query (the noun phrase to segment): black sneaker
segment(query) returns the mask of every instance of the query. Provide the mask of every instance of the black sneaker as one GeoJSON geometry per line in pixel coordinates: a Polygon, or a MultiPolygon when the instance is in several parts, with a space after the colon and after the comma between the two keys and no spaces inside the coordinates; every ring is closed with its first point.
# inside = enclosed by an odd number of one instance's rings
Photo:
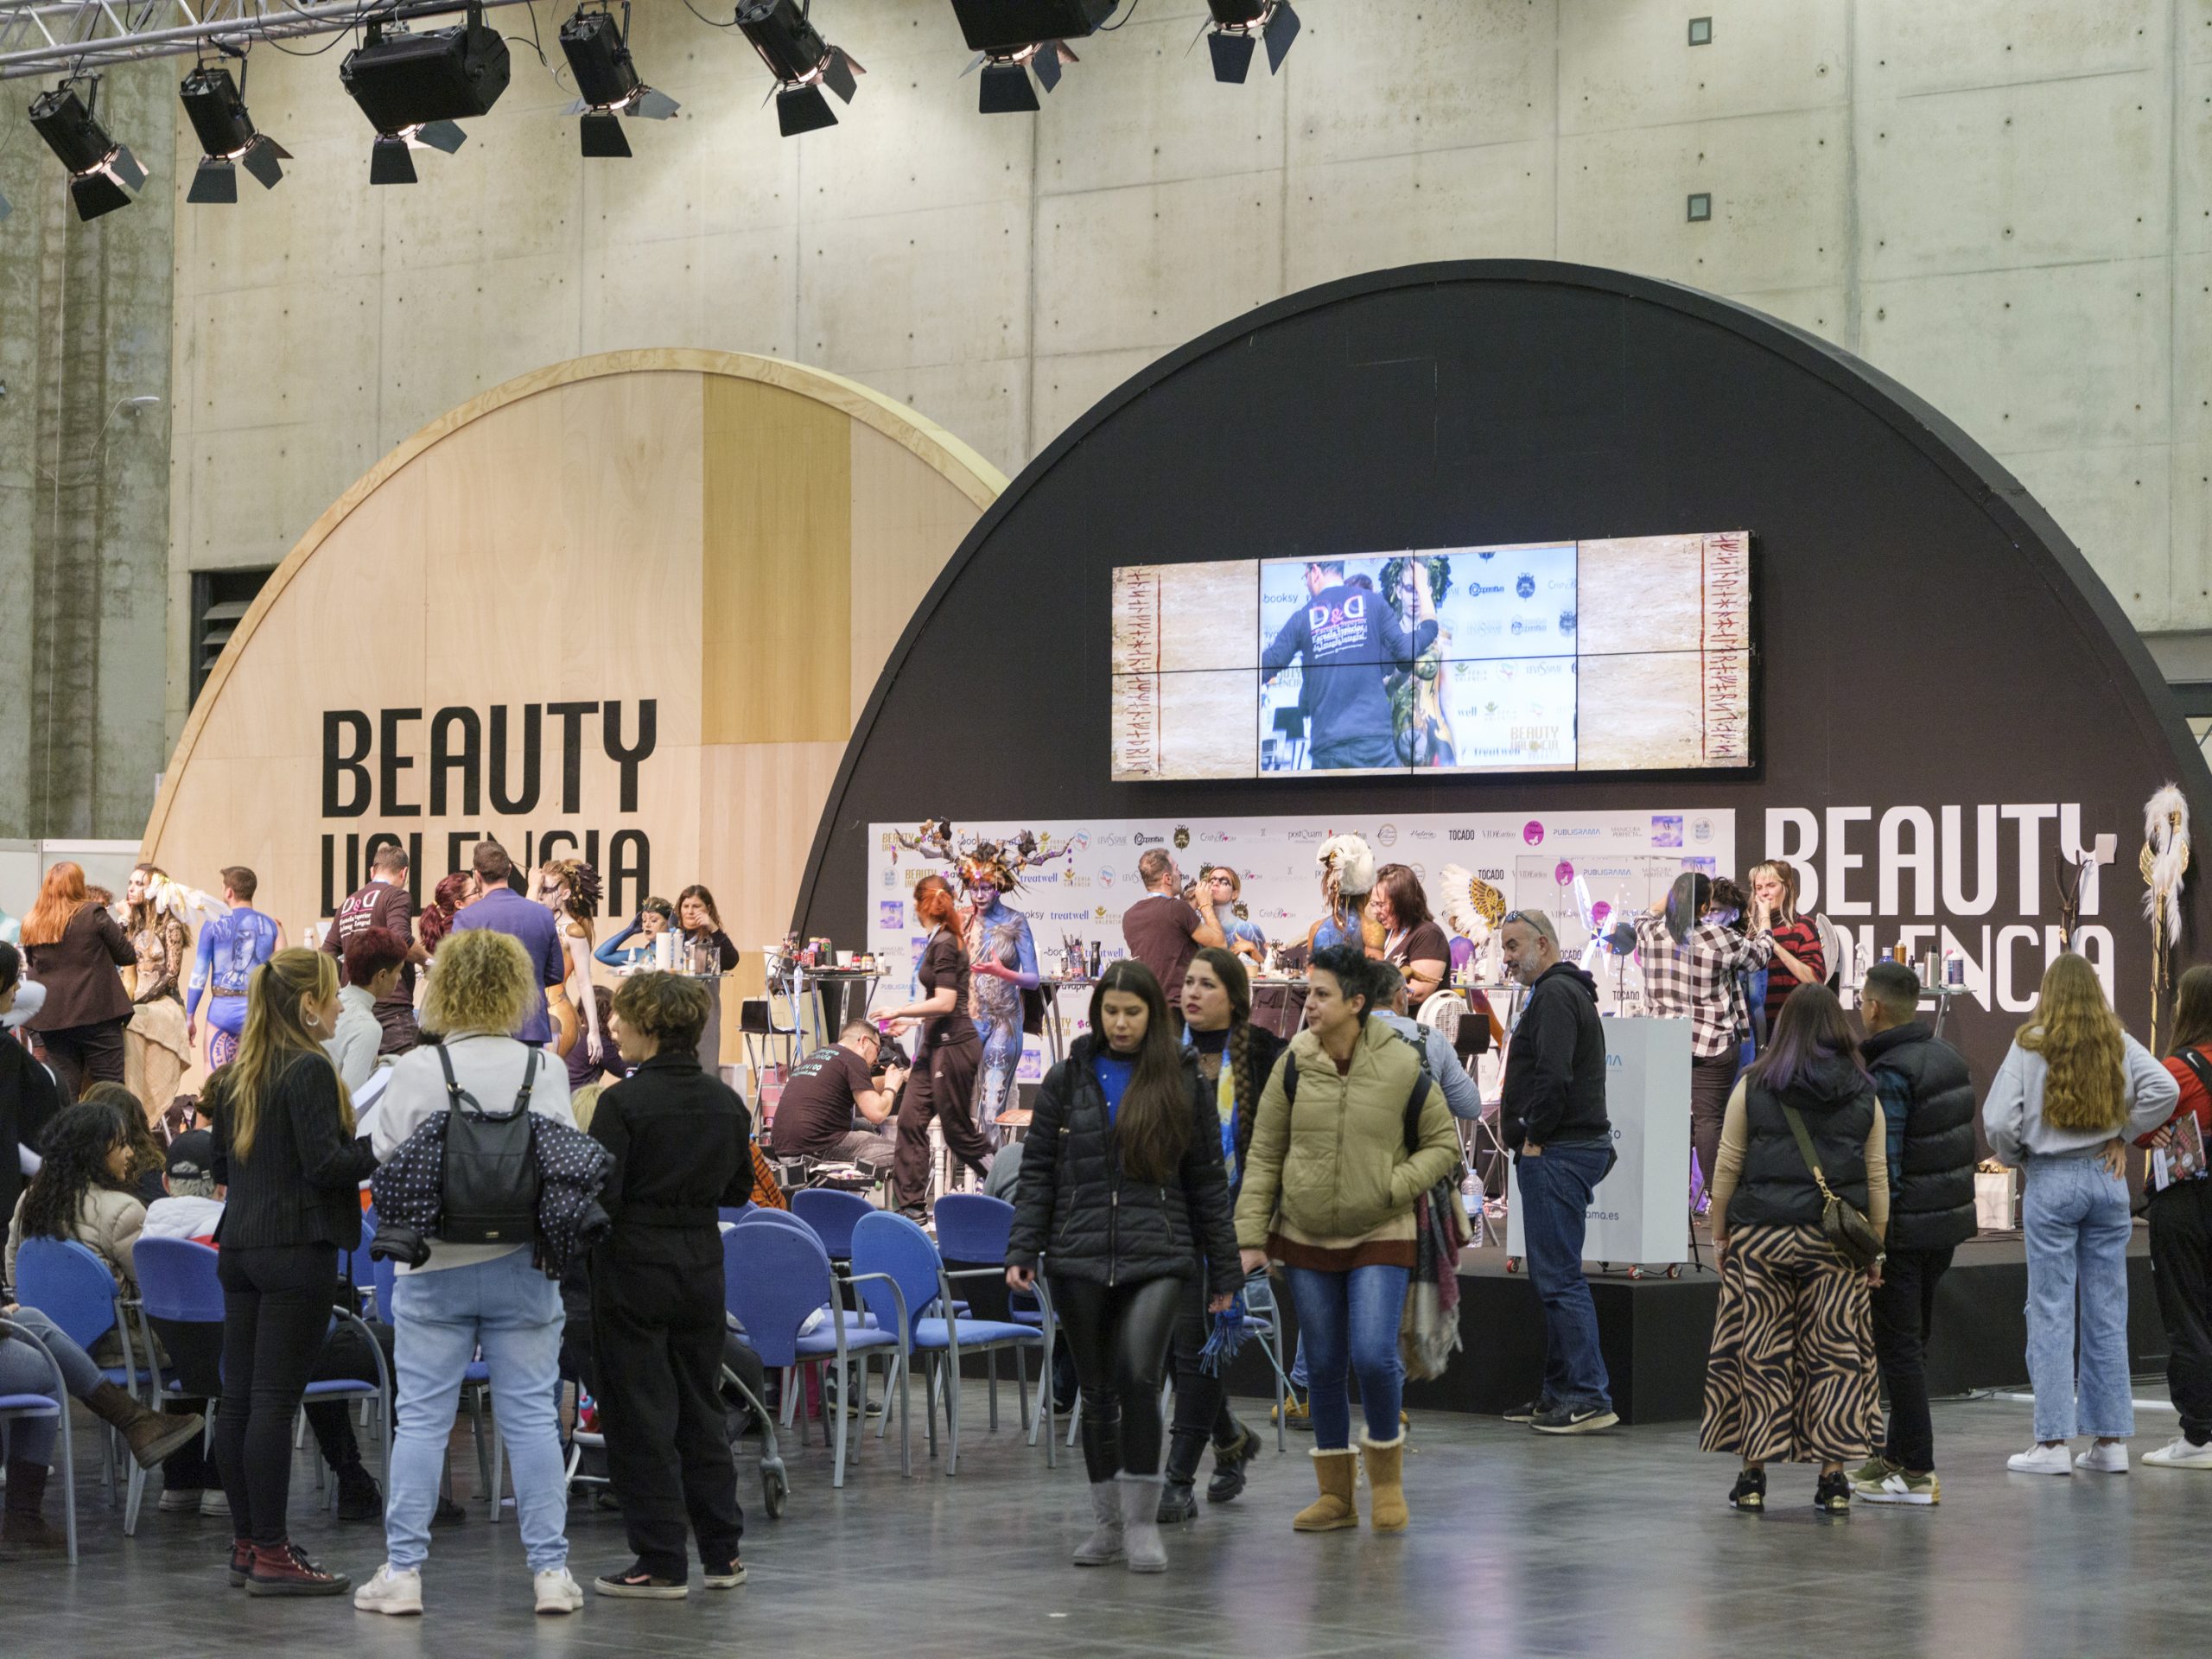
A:
{"type": "Polygon", "coordinates": [[[381,1521],[384,1510],[382,1495],[376,1481],[359,1465],[338,1471],[337,1481],[339,1491],[337,1514],[340,1522],[365,1522],[381,1521]]]}
{"type": "Polygon", "coordinates": [[[1750,1513],[1763,1513],[1767,1487],[1765,1471],[1762,1469],[1741,1471],[1729,1495],[1730,1505],[1739,1511],[1750,1513]]]}
{"type": "Polygon", "coordinates": [[[600,1595],[615,1598],[666,1599],[679,1599],[687,1598],[690,1590],[686,1580],[664,1578],[653,1574],[634,1560],[629,1567],[601,1574],[594,1580],[593,1589],[600,1595]]]}
{"type": "Polygon", "coordinates": [[[1552,1434],[1575,1434],[1593,1432],[1615,1426],[1620,1420],[1610,1408],[1555,1406],[1530,1418],[1530,1427],[1538,1432],[1552,1434]]]}
{"type": "Polygon", "coordinates": [[[1840,1471],[1821,1475],[1814,1501],[1815,1510],[1827,1516],[1847,1516],[1851,1508],[1851,1487],[1848,1475],[1840,1471]]]}
{"type": "Polygon", "coordinates": [[[734,1556],[727,1562],[704,1565],[702,1583],[708,1590],[722,1590],[736,1588],[744,1584],[747,1579],[746,1569],[739,1559],[734,1556]]]}
{"type": "Polygon", "coordinates": [[[1553,1402],[1541,1396],[1535,1399],[1509,1409],[1503,1414],[1503,1421],[1512,1423],[1530,1423],[1539,1416],[1550,1413],[1554,1409],[1553,1402]]]}
{"type": "Polygon", "coordinates": [[[434,1527],[450,1526],[462,1524],[467,1521],[467,1512],[457,1502],[441,1495],[435,1508],[431,1522],[434,1527]]]}

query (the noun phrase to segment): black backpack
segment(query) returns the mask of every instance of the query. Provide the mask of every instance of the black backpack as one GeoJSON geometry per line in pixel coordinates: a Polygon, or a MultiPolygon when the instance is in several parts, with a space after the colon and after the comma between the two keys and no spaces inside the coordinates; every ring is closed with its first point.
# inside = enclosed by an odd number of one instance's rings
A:
{"type": "Polygon", "coordinates": [[[531,1049],[522,1086],[510,1114],[491,1116],[456,1081],[447,1049],[441,1045],[436,1050],[445,1076],[451,1109],[444,1141],[442,1217],[436,1236],[447,1243],[508,1246],[536,1242],[542,1182],[533,1147],[530,1099],[543,1051],[531,1049]]]}

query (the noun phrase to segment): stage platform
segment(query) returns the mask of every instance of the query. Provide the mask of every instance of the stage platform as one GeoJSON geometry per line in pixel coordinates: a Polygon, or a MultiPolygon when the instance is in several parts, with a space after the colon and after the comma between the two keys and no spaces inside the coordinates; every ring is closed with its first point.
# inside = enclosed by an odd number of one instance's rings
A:
{"type": "MultiPolygon", "coordinates": [[[[1631,1279],[1624,1268],[1608,1273],[1591,1265],[1591,1285],[1617,1409],[1628,1424],[1694,1421],[1700,1414],[1705,1363],[1717,1305],[1718,1279],[1711,1271],[1688,1265],[1671,1281],[1657,1269],[1631,1279]]],[[[1540,1306],[1525,1272],[1508,1273],[1503,1249],[1484,1246],[1463,1252],[1460,1269],[1462,1350],[1441,1378],[1408,1384],[1408,1408],[1496,1414],[1534,1396],[1541,1375],[1542,1342],[1540,1306]]],[[[1928,1357],[1929,1390],[1940,1398],[1992,1389],[2025,1388],[2025,1268],[2024,1244],[2017,1236],[1974,1240],[1961,1247],[1941,1284],[1928,1357]]],[[[2129,1340],[2131,1370],[2139,1374],[2162,1369],[2167,1346],[2152,1287],[2146,1230],[2138,1224],[2129,1250],[2129,1340]]],[[[1248,1348],[1230,1368],[1233,1392],[1269,1394],[1272,1384],[1264,1359],[1248,1348]]]]}

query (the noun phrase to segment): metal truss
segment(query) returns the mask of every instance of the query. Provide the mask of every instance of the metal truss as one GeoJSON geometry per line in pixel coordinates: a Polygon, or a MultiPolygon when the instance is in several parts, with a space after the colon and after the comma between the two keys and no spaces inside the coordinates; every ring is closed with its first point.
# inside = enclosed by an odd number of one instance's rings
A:
{"type": "MultiPolygon", "coordinates": [[[[70,74],[112,64],[153,58],[194,55],[224,46],[241,50],[254,42],[346,32],[374,14],[414,16],[465,10],[462,0],[427,3],[422,0],[0,0],[0,79],[70,74]]],[[[484,9],[523,3],[519,0],[477,0],[484,9]]]]}

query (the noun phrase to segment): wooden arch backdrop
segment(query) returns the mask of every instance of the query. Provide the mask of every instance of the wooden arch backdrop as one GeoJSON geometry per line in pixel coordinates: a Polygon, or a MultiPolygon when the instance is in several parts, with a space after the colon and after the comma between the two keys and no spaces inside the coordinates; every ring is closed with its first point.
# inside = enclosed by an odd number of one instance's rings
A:
{"type": "Polygon", "coordinates": [[[836,375],[760,356],[664,348],[603,354],[547,367],[482,394],[404,441],[325,512],[273,575],[213,670],[168,764],[143,841],[144,855],[184,882],[216,892],[220,868],[245,864],[260,876],[258,899],[296,944],[357,880],[372,844],[391,836],[413,847],[422,897],[486,835],[522,858],[594,853],[611,891],[601,936],[626,920],[646,890],[670,898],[694,880],[709,886],[746,961],[729,994],[759,986],[760,946],[787,929],[808,848],[855,719],[917,604],[1006,478],[968,446],[906,408],[836,375]]]}

